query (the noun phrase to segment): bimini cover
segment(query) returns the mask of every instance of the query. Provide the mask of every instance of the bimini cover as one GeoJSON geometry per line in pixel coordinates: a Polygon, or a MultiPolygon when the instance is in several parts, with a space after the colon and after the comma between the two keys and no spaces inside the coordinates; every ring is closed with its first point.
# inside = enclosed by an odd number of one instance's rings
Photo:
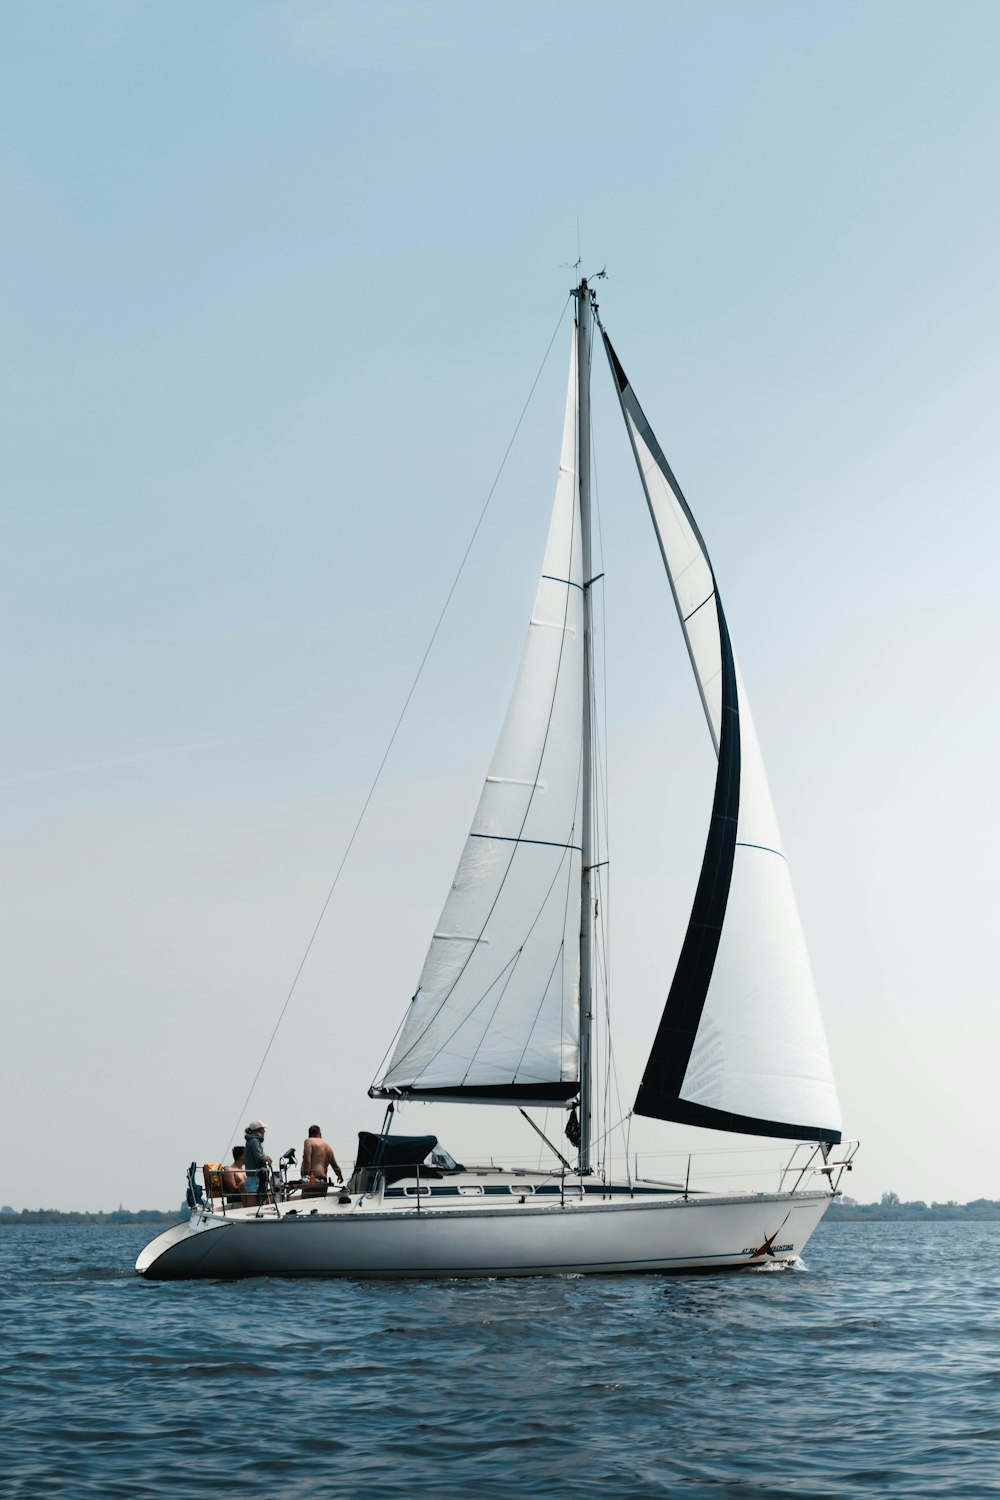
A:
{"type": "Polygon", "coordinates": [[[354,1175],[366,1169],[373,1168],[383,1171],[386,1185],[405,1177],[415,1174],[417,1167],[421,1167],[421,1175],[438,1177],[442,1174],[436,1169],[424,1166],[426,1159],[438,1144],[438,1138],[432,1135],[420,1136],[388,1136],[362,1131],[359,1135],[358,1154],[354,1169],[354,1175]]]}

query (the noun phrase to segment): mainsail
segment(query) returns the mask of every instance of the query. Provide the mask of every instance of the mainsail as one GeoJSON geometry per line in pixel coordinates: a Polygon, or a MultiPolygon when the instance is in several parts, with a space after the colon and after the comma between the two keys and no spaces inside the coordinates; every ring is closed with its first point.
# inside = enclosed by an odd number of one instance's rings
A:
{"type": "Polygon", "coordinates": [[[708,553],[683,495],[605,333],[605,345],[719,763],[709,833],[692,912],[668,998],[635,1103],[637,1114],[735,1132],[832,1142],[840,1141],[840,1113],[813,977],[757,739],[708,553]]]}
{"type": "Polygon", "coordinates": [[[383,1097],[446,1098],[467,1102],[560,1104],[579,1093],[579,940],[581,901],[581,772],[584,668],[582,551],[577,466],[578,389],[574,338],[559,474],[542,570],[514,689],[472,827],[389,1065],[371,1093],[383,1097]]]}

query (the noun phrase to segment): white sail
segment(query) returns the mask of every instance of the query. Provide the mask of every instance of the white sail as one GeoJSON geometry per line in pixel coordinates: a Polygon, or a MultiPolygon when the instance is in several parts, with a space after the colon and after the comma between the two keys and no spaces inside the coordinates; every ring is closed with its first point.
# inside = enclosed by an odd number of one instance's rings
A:
{"type": "Polygon", "coordinates": [[[578,1092],[581,763],[583,710],[583,585],[577,466],[577,384],[574,340],[558,482],[542,571],[512,697],[469,836],[388,1068],[372,1093],[525,1103],[564,1103],[578,1092]]]}
{"type": "Polygon", "coordinates": [[[814,981],[747,697],[736,665],[710,559],[689,508],[610,345],[605,339],[622,406],[719,764],[710,831],[692,915],[673,982],[636,1103],[636,1112],[721,1129],[829,1140],[840,1139],[840,1112],[814,981]]]}
{"type": "Polygon", "coordinates": [[[680,1096],[691,1103],[738,1118],[822,1126],[826,1139],[840,1133],[841,1116],[820,1008],[802,926],[746,692],[737,667],[740,735],[740,799],[733,867],[721,939],[680,1096]]]}

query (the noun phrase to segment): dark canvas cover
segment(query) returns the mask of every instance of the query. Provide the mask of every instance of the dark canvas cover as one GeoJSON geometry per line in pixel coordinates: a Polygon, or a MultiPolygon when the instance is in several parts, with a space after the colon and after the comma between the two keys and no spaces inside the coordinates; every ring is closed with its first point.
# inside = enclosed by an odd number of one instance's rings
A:
{"type": "Polygon", "coordinates": [[[379,1135],[371,1132],[360,1131],[358,1153],[354,1169],[355,1175],[368,1167],[384,1171],[386,1186],[404,1177],[414,1175],[419,1165],[421,1169],[421,1177],[441,1177],[440,1171],[422,1164],[438,1144],[438,1138],[432,1135],[420,1136],[379,1135]]]}

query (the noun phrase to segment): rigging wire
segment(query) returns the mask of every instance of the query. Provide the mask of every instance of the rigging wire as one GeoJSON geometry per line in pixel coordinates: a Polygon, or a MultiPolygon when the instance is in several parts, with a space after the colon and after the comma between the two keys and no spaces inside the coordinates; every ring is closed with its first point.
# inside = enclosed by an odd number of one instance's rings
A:
{"type": "Polygon", "coordinates": [[[416,689],[498,485],[571,300],[571,292],[565,301],[512,433],[443,603],[432,632],[376,770],[322,906],[238,1116],[232,1134],[236,1133],[267,1060],[346,864],[416,689]]]}

